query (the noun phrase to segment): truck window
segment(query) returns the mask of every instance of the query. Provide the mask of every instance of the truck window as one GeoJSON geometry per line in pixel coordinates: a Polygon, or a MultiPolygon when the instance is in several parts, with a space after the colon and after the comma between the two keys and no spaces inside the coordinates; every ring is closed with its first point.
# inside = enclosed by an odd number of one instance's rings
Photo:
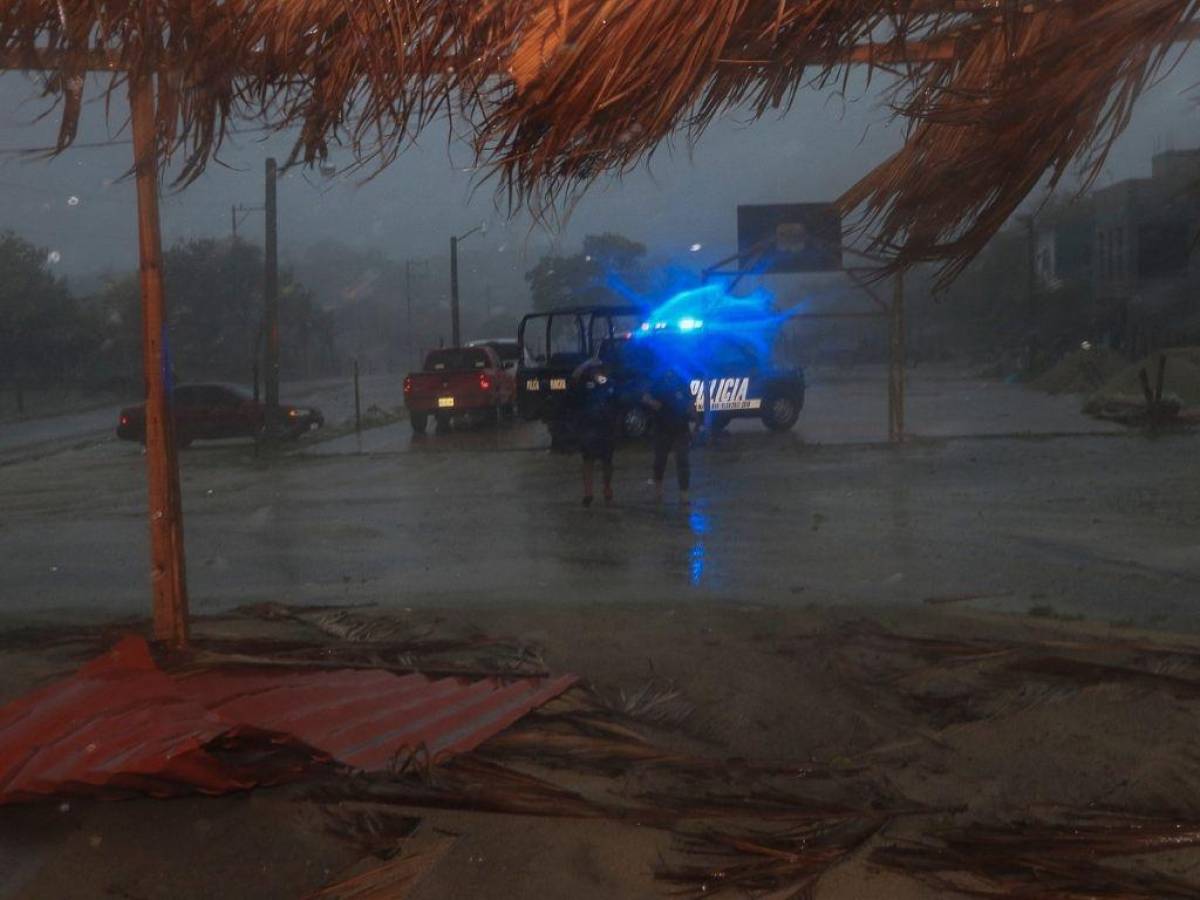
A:
{"type": "Polygon", "coordinates": [[[577,314],[553,315],[550,320],[549,337],[549,365],[557,367],[574,366],[586,360],[588,356],[583,330],[583,323],[577,314]]]}
{"type": "Polygon", "coordinates": [[[484,369],[489,366],[490,359],[488,354],[484,349],[477,348],[473,349],[453,349],[432,351],[427,356],[425,364],[425,370],[434,372],[451,371],[464,371],[484,369]]]}
{"type": "Polygon", "coordinates": [[[544,365],[547,358],[546,336],[547,316],[536,316],[524,319],[519,336],[524,365],[534,367],[544,365]]]}

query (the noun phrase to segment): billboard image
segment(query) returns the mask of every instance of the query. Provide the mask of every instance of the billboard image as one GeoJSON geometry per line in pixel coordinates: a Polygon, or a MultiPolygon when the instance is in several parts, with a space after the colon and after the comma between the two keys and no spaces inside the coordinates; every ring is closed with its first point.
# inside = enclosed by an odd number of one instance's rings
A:
{"type": "Polygon", "coordinates": [[[738,206],[738,247],[742,257],[740,266],[743,270],[770,273],[803,273],[837,271],[842,269],[842,226],[840,213],[831,203],[796,203],[791,204],[743,205],[738,206]]]}

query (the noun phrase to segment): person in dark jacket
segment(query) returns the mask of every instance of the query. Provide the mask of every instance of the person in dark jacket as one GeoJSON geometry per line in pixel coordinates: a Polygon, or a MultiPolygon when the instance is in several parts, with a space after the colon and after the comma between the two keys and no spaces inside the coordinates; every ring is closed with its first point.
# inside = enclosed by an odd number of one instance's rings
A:
{"type": "Polygon", "coordinates": [[[668,457],[674,452],[677,480],[682,504],[689,504],[691,427],[697,418],[697,413],[687,380],[673,367],[667,366],[657,377],[641,400],[653,412],[654,444],[653,472],[656,497],[661,503],[664,492],[663,484],[668,457]]]}
{"type": "Polygon", "coordinates": [[[594,497],[594,469],[596,461],[601,464],[604,501],[611,504],[613,498],[612,484],[618,413],[615,387],[608,375],[606,366],[599,360],[593,358],[576,369],[571,378],[571,397],[573,429],[582,454],[583,504],[586,508],[592,505],[594,497]]]}

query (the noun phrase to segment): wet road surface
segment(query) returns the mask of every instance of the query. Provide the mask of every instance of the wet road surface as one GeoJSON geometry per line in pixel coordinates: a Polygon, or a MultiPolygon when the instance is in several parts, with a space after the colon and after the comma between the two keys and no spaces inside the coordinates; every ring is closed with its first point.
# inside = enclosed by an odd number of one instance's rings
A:
{"type": "MultiPolygon", "coordinates": [[[[749,423],[694,454],[693,508],[653,503],[646,448],[626,448],[618,456],[617,505],[586,510],[580,506],[577,460],[545,451],[541,429],[524,425],[411,440],[403,425],[363,435],[382,444],[355,453],[352,437],[313,446],[268,466],[244,444],[199,445],[182,456],[192,608],[203,613],[253,601],[368,602],[406,606],[521,602],[685,604],[691,602],[796,604],[913,603],[976,594],[978,606],[1196,628],[1200,618],[1200,477],[1190,436],[1149,440],[1120,433],[1069,437],[1000,437],[920,441],[898,449],[870,443],[823,446],[812,436],[831,426],[815,412],[795,434],[773,435],[749,423]]],[[[0,469],[0,614],[21,619],[67,611],[72,616],[141,614],[148,608],[144,462],[135,446],[107,441],[0,469]]],[[[921,408],[956,410],[961,396],[976,396],[975,429],[987,434],[978,412],[986,407],[996,420],[1022,407],[1014,388],[952,381],[915,385],[912,422],[934,423],[921,408]]],[[[812,408],[846,411],[883,400],[859,384],[832,385],[812,390],[812,408]]],[[[1032,400],[1045,433],[1085,432],[1091,423],[1072,413],[1053,416],[1032,400]]],[[[953,435],[961,423],[950,415],[942,426],[953,435]]]]}

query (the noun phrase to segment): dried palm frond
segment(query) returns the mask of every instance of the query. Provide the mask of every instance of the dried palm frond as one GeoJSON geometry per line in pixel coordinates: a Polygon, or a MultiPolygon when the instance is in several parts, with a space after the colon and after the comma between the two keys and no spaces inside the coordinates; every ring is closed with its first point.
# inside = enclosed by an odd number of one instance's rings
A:
{"type": "Polygon", "coordinates": [[[1195,0],[1069,0],[1011,18],[1001,27],[954,29],[949,33],[959,49],[955,58],[914,67],[894,91],[895,108],[913,127],[903,148],[840,198],[844,209],[864,207],[874,250],[894,253],[896,266],[944,260],[943,282],[961,270],[1046,175],[1054,187],[1076,160],[1084,164],[1085,186],[1100,172],[1110,147],[1129,122],[1133,106],[1170,56],[1173,41],[1188,33],[1199,12],[1195,0]]]}
{"type": "Polygon", "coordinates": [[[656,678],[631,691],[620,690],[614,700],[605,704],[616,713],[629,720],[650,725],[678,728],[685,725],[695,714],[695,707],[684,695],[679,686],[670,680],[656,678]]]}
{"type": "Polygon", "coordinates": [[[439,861],[454,843],[454,838],[442,837],[422,842],[420,846],[405,846],[401,854],[357,874],[344,878],[309,895],[305,900],[404,900],[423,875],[439,861]]]}
{"type": "Polygon", "coordinates": [[[975,826],[939,835],[941,845],[914,843],[880,848],[871,855],[872,863],[909,875],[939,890],[981,897],[1008,898],[1045,898],[1049,900],[1087,900],[1094,897],[1115,900],[1171,900],[1200,897],[1200,886],[1172,877],[1099,865],[1097,859],[1175,850],[1200,844],[1200,828],[1194,823],[1109,813],[1088,813],[1075,822],[1060,825],[1022,824],[1007,827],[975,826]]]}
{"type": "Polygon", "coordinates": [[[477,752],[491,758],[526,761],[543,766],[618,775],[627,774],[636,769],[663,769],[681,776],[708,776],[725,778],[740,774],[776,775],[817,779],[856,774],[862,770],[845,766],[835,770],[819,764],[704,757],[665,749],[652,743],[624,722],[625,717],[613,710],[594,694],[577,689],[568,692],[546,706],[532,712],[512,727],[485,742],[477,752]]]}
{"type": "Polygon", "coordinates": [[[370,854],[384,858],[394,856],[401,848],[401,839],[410,836],[420,824],[420,819],[402,813],[389,806],[349,804],[328,805],[324,809],[327,830],[339,837],[359,846],[370,854]]]}
{"type": "Polygon", "coordinates": [[[894,106],[913,126],[904,149],[840,198],[844,210],[862,209],[876,249],[891,253],[896,267],[932,260],[946,261],[945,276],[957,273],[1045,174],[1056,182],[1077,158],[1095,175],[1139,96],[1167,59],[1172,42],[1195,35],[1197,0],[530,0],[307,0],[233,0],[223,3],[166,0],[137,4],[121,0],[13,0],[0,6],[0,66],[50,70],[46,91],[63,101],[59,151],[76,136],[86,70],[112,71],[114,88],[125,72],[158,73],[157,135],[161,154],[180,158],[179,182],[195,180],[240,117],[299,134],[291,160],[317,161],[335,141],[351,147],[362,164],[386,165],[434,118],[456,115],[473,134],[479,165],[492,168],[509,199],[543,209],[604,174],[626,172],[679,132],[694,140],[718,116],[736,108],[756,117],[787,108],[803,86],[844,85],[851,64],[884,69],[894,81],[894,106]]]}
{"type": "Polygon", "coordinates": [[[428,769],[420,776],[411,773],[387,775],[367,775],[330,781],[314,789],[314,797],[323,800],[355,800],[394,804],[404,807],[420,807],[464,810],[557,818],[587,818],[620,817],[613,810],[585,798],[580,794],[523,772],[466,754],[443,766],[428,769]]]}
{"type": "Polygon", "coordinates": [[[654,877],[677,886],[691,896],[712,896],[735,891],[744,896],[753,892],[772,891],[775,897],[808,898],[818,879],[869,840],[887,822],[883,817],[850,823],[819,824],[778,833],[758,831],[726,831],[710,830],[681,836],[681,851],[688,856],[703,858],[705,863],[662,866],[654,877]]]}
{"type": "Polygon", "coordinates": [[[1093,859],[1097,857],[1129,856],[1171,851],[1200,845],[1200,822],[1139,815],[1113,810],[1089,810],[1074,814],[1066,824],[1024,823],[1007,827],[976,825],[939,836],[947,845],[956,848],[989,849],[997,854],[1025,857],[1045,854],[1063,858],[1093,859]]]}
{"type": "Polygon", "coordinates": [[[1106,683],[1126,683],[1152,690],[1162,690],[1178,697],[1200,697],[1200,681],[1169,674],[1124,666],[1104,664],[1062,657],[1041,657],[1016,662],[1007,668],[1011,672],[1026,675],[1035,675],[1076,684],[1091,685],[1106,683]]]}

